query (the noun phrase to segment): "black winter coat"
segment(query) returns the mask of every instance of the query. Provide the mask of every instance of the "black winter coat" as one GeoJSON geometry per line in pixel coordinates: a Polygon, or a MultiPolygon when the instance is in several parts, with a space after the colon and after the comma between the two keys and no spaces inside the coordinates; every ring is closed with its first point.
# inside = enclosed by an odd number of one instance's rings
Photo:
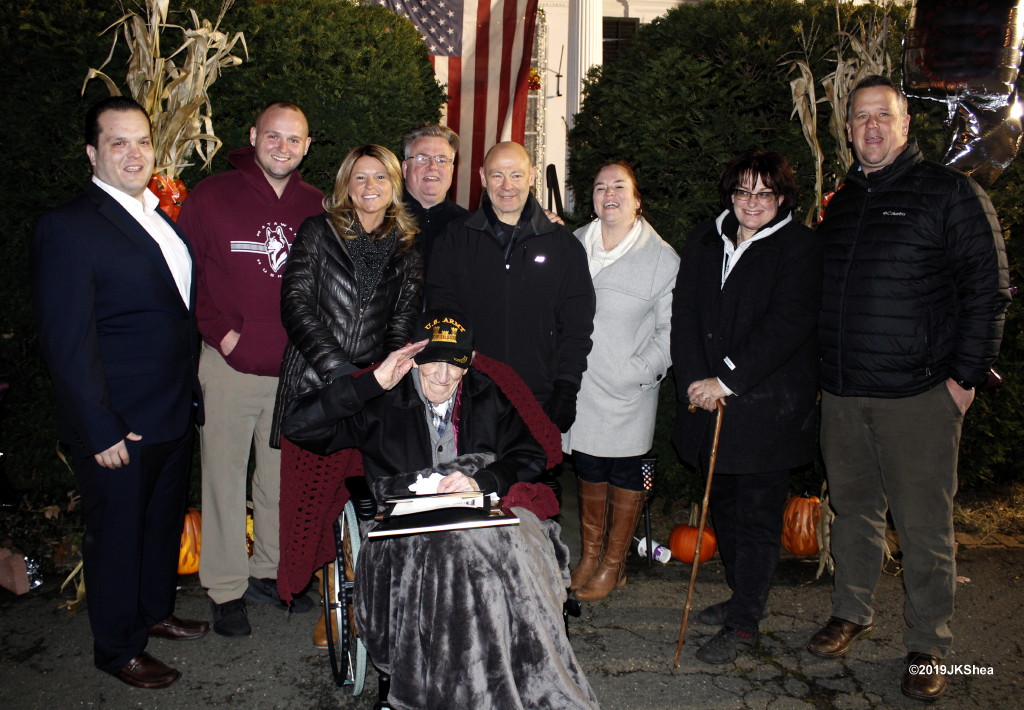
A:
{"type": "Polygon", "coordinates": [[[722,287],[721,280],[724,251],[720,228],[734,235],[738,224],[731,209],[714,222],[700,226],[689,236],[683,252],[673,299],[671,350],[679,410],[672,440],[683,461],[696,466],[699,457],[706,468],[715,415],[702,409],[689,414],[687,388],[694,381],[717,376],[735,394],[726,398],[716,473],[735,474],[771,472],[801,466],[812,461],[816,434],[818,378],[815,327],[821,290],[821,248],[815,233],[782,214],[759,231],[776,230],[749,245],[722,287]]]}
{"type": "MultiPolygon", "coordinates": [[[[429,208],[422,207],[418,201],[405,191],[404,199],[407,210],[416,220],[420,228],[416,238],[416,244],[423,256],[423,266],[425,275],[429,270],[430,259],[433,246],[444,234],[449,224],[456,219],[468,214],[468,210],[449,199],[429,208]]],[[[425,305],[424,310],[430,309],[430,305],[425,305]]]]}
{"type": "MultiPolygon", "coordinates": [[[[372,373],[340,378],[324,389],[297,398],[287,407],[281,433],[300,447],[324,456],[346,448],[357,448],[362,452],[365,472],[371,483],[379,477],[419,471],[434,466],[424,404],[413,383],[418,371],[412,370],[392,390],[383,390],[372,373]]],[[[514,482],[535,480],[545,468],[546,455],[517,411],[492,380],[471,366],[462,381],[460,417],[457,426],[457,454],[486,453],[495,455],[495,461],[475,473],[473,477],[484,492],[496,492],[503,497],[514,482]]]]}
{"type": "Polygon", "coordinates": [[[447,233],[433,246],[426,298],[431,308],[450,307],[462,311],[473,326],[475,349],[512,367],[527,384],[542,405],[546,403],[556,380],[565,380],[578,390],[591,346],[596,299],[584,247],[567,228],[550,222],[532,194],[508,249],[502,248],[484,207],[450,224],[447,233]]]}
{"type": "Polygon", "coordinates": [[[1005,309],[1009,301],[1007,264],[1001,231],[990,200],[974,181],[955,170],[924,160],[914,141],[888,166],[865,177],[856,163],[830,203],[819,231],[825,250],[825,282],[819,325],[822,389],[840,396],[904,397],[922,393],[950,377],[975,385],[983,383],[1000,346],[1005,309]]]}
{"type": "Polygon", "coordinates": [[[367,306],[361,309],[355,265],[345,242],[326,213],[309,218],[304,222],[291,249],[282,284],[282,322],[289,338],[282,362],[272,435],[272,445],[279,446],[281,411],[296,396],[329,384],[332,379],[377,362],[409,341],[419,313],[423,276],[421,255],[415,247],[393,254],[384,269],[367,306]]]}

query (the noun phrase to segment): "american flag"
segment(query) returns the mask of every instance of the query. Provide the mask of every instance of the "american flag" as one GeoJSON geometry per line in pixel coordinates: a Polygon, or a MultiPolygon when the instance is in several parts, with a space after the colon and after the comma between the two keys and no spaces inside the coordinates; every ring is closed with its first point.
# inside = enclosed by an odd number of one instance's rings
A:
{"type": "Polygon", "coordinates": [[[377,2],[410,19],[425,38],[437,81],[447,86],[448,102],[442,121],[460,135],[461,145],[451,195],[456,202],[471,209],[478,205],[481,189],[478,171],[486,151],[497,142],[509,140],[524,143],[530,62],[536,22],[538,0],[377,0],[377,2]]]}

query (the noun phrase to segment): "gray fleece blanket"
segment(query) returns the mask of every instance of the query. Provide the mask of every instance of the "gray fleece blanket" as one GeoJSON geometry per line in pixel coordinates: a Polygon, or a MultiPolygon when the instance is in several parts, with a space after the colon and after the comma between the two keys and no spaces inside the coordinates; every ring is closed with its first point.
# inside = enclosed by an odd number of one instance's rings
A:
{"type": "MultiPolygon", "coordinates": [[[[569,551],[560,539],[560,527],[553,520],[540,521],[529,510],[514,508],[521,525],[364,540],[357,563],[355,607],[357,628],[375,665],[392,676],[389,702],[395,710],[470,709],[591,710],[600,707],[566,636],[562,613],[568,582],[569,551]]],[[[409,481],[388,480],[385,485],[374,484],[377,496],[409,494],[399,488],[409,481]]]]}

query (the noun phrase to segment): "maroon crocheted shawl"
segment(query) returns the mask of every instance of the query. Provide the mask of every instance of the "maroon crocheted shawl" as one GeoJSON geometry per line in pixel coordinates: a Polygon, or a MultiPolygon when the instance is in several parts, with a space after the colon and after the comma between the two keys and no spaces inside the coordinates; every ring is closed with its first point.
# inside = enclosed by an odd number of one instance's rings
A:
{"type": "MultiPolygon", "coordinates": [[[[280,596],[286,602],[306,587],[314,571],[324,564],[333,560],[336,555],[332,523],[337,519],[349,497],[344,478],[363,476],[362,457],[357,449],[345,449],[325,458],[304,450],[282,437],[282,464],[280,494],[280,556],[277,585],[280,596]]],[[[545,451],[548,469],[562,462],[561,434],[545,413],[526,384],[508,365],[478,353],[472,366],[493,380],[518,411],[532,434],[545,451]]],[[[354,375],[359,376],[374,369],[368,368],[354,375]]]]}

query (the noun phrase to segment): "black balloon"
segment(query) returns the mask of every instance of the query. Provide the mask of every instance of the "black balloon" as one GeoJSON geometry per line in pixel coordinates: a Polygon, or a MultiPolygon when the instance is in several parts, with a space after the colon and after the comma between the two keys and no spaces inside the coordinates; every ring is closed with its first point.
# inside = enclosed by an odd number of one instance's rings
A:
{"type": "Polygon", "coordinates": [[[955,134],[944,162],[972,175],[983,185],[989,186],[1017,154],[1021,140],[1021,108],[1015,91],[1021,60],[1024,0],[915,0],[912,7],[903,55],[904,89],[909,96],[947,101],[955,134]]]}
{"type": "Polygon", "coordinates": [[[916,0],[913,5],[904,49],[904,83],[909,94],[917,96],[943,99],[951,95],[970,95],[977,106],[993,109],[1005,105],[1014,88],[1020,66],[1022,31],[1020,19],[1024,3],[1020,0],[916,0]]]}
{"type": "Polygon", "coordinates": [[[1007,105],[994,111],[976,107],[966,100],[958,102],[952,121],[954,132],[953,139],[943,162],[971,176],[984,187],[988,188],[1016,156],[1021,143],[1022,132],[1020,103],[1015,98],[1007,105]]]}

